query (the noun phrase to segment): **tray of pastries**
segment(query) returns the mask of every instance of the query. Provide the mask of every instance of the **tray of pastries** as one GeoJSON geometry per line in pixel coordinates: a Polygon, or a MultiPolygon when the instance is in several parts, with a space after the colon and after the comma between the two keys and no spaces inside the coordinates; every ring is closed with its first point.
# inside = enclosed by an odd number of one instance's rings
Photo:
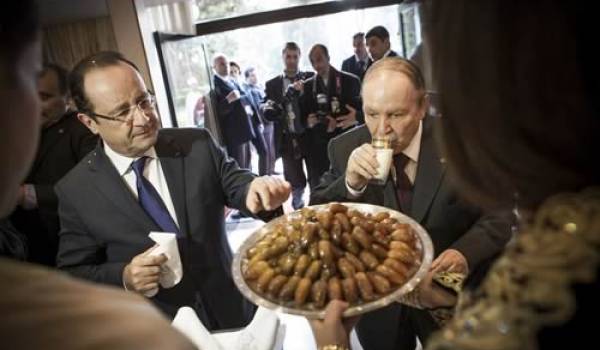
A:
{"type": "Polygon", "coordinates": [[[432,261],[433,247],[429,235],[417,222],[402,213],[383,207],[361,203],[332,203],[307,207],[280,217],[266,224],[254,233],[243,243],[234,256],[232,270],[235,283],[243,295],[257,305],[281,312],[315,318],[323,318],[326,304],[333,299],[344,300],[350,304],[344,315],[351,316],[368,312],[388,305],[414,289],[426,274],[432,261]]]}

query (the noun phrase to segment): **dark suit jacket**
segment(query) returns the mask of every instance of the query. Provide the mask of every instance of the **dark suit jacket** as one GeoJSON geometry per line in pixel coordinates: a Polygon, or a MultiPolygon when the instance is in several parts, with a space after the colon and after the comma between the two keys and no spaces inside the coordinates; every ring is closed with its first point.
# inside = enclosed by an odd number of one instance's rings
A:
{"type": "Polygon", "coordinates": [[[226,145],[233,147],[249,141],[255,137],[254,130],[251,120],[243,106],[248,105],[252,106],[252,102],[243,89],[236,82],[226,81],[215,75],[214,80],[216,103],[216,110],[221,129],[226,145]],[[230,104],[225,97],[234,90],[240,91],[241,98],[230,104]]]}
{"type": "MultiPolygon", "coordinates": [[[[242,327],[251,319],[253,308],[239,293],[231,278],[231,266],[232,254],[227,241],[224,222],[224,206],[237,208],[246,214],[245,200],[249,184],[256,176],[243,170],[218,147],[209,133],[203,129],[162,129],[155,146],[171,195],[181,232],[186,237],[178,241],[185,273],[182,281],[173,288],[160,290],[151,300],[172,317],[179,307],[187,305],[194,308],[205,325],[211,330],[242,327]]],[[[134,257],[152,246],[153,242],[148,237],[149,231],[161,231],[139,204],[100,145],[57,185],[56,190],[60,200],[59,211],[62,225],[58,259],[59,267],[77,276],[122,288],[122,270],[134,257]]]]}
{"type": "Polygon", "coordinates": [[[360,79],[361,83],[362,81],[367,68],[372,64],[372,59],[368,56],[366,63],[367,63],[365,69],[360,69],[356,60],[356,56],[352,55],[343,61],[341,68],[342,71],[350,73],[355,75],[360,79]]]}
{"type": "Polygon", "coordinates": [[[36,194],[38,207],[33,210],[24,210],[19,207],[10,215],[10,220],[17,230],[24,234],[27,238],[29,261],[51,266],[55,266],[58,241],[59,221],[57,213],[57,199],[54,189],[54,185],[97,145],[97,138],[77,118],[75,112],[66,114],[59,121],[42,131],[37,154],[31,169],[24,183],[34,185],[36,194]]]}
{"type": "MultiPolygon", "coordinates": [[[[399,56],[395,51],[391,50],[388,56],[385,57],[397,57],[399,56]]],[[[368,68],[370,68],[375,61],[371,60],[369,64],[368,63],[368,68]]]]}
{"type": "MultiPolygon", "coordinates": [[[[414,183],[413,200],[409,215],[423,226],[430,235],[433,242],[436,255],[450,248],[458,250],[466,257],[471,271],[476,270],[479,264],[500,252],[510,237],[510,213],[482,214],[480,210],[464,202],[458,197],[435,146],[433,135],[433,117],[427,117],[423,122],[423,130],[416,178],[414,183]]],[[[311,204],[324,203],[334,201],[349,201],[344,176],[348,159],[353,150],[363,144],[372,140],[368,128],[364,126],[352,130],[333,139],[329,145],[330,169],[321,179],[321,183],[311,195],[311,204]]],[[[361,320],[357,329],[365,349],[393,349],[397,347],[395,335],[402,331],[399,322],[399,306],[396,304],[364,316],[361,320]]],[[[399,210],[392,178],[383,186],[368,186],[362,197],[354,201],[380,205],[399,210]]]]}
{"type": "MultiPolygon", "coordinates": [[[[280,113],[273,115],[265,113],[265,118],[270,121],[274,122],[274,134],[276,154],[277,157],[281,156],[284,130],[287,126],[283,109],[280,113]]],[[[265,87],[265,96],[263,102],[270,100],[274,101],[277,104],[282,104],[284,100],[283,89],[283,75],[279,75],[266,82],[265,87]]],[[[306,80],[313,76],[314,72],[298,72],[299,79],[306,80]]]]}
{"type": "MultiPolygon", "coordinates": [[[[336,70],[334,67],[330,67],[329,78],[329,82],[326,88],[323,84],[321,79],[316,75],[306,81],[302,100],[302,120],[305,126],[308,114],[317,112],[317,107],[316,94],[321,93],[326,93],[330,99],[335,96],[339,99],[341,109],[346,113],[346,103],[356,109],[357,115],[357,119],[360,124],[364,124],[364,117],[362,111],[362,102],[360,94],[360,81],[355,75],[341,71],[336,70]],[[340,81],[339,88],[337,82],[338,76],[340,81]]],[[[319,124],[313,128],[326,130],[325,124],[319,124]]]]}

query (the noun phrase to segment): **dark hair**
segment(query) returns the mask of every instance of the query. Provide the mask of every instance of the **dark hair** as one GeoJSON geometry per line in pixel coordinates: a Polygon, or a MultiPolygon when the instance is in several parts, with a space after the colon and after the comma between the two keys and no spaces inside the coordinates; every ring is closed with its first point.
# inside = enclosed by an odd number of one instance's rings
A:
{"type": "Polygon", "coordinates": [[[300,47],[294,42],[287,42],[282,50],[282,54],[285,53],[286,50],[297,51],[300,53],[301,53],[300,47]]]}
{"type": "Polygon", "coordinates": [[[12,72],[12,66],[19,61],[19,57],[24,49],[26,48],[37,39],[40,31],[39,14],[36,1],[32,0],[24,0],[20,1],[2,1],[0,8],[0,67],[8,72],[12,72]]]}
{"type": "Polygon", "coordinates": [[[241,67],[234,61],[230,61],[229,63],[230,67],[236,67],[241,74],[241,67]]]}
{"type": "Polygon", "coordinates": [[[600,122],[597,96],[600,80],[597,74],[598,54],[596,50],[594,11],[588,3],[551,0],[536,2],[509,0],[487,1],[456,0],[433,2],[431,42],[434,73],[437,77],[441,94],[442,122],[441,135],[450,170],[469,199],[476,203],[490,206],[511,203],[517,191],[521,207],[535,208],[551,194],[577,190],[599,184],[600,170],[597,157],[600,146],[600,122]]]}
{"type": "Polygon", "coordinates": [[[359,32],[353,35],[353,41],[359,39],[364,39],[365,37],[365,33],[363,32],[359,32]]]}
{"type": "Polygon", "coordinates": [[[244,72],[245,79],[246,78],[248,78],[251,73],[255,71],[255,68],[253,67],[248,67],[244,72]]]}
{"type": "Polygon", "coordinates": [[[383,41],[383,40],[388,39],[390,38],[389,33],[385,27],[381,26],[376,26],[372,28],[366,33],[366,39],[368,39],[371,37],[376,37],[383,41]]]}
{"type": "Polygon", "coordinates": [[[322,51],[328,59],[330,58],[328,50],[326,46],[322,44],[316,44],[314,45],[313,45],[309,52],[309,58],[311,61],[312,63],[312,59],[311,58],[315,50],[319,49],[322,50],[322,51]]]}
{"type": "Polygon", "coordinates": [[[60,92],[63,96],[68,94],[69,89],[68,84],[68,71],[63,67],[53,63],[45,63],[42,70],[39,76],[42,76],[49,72],[54,72],[57,76],[59,88],[60,92]]]}
{"type": "Polygon", "coordinates": [[[112,51],[103,51],[90,55],[82,60],[74,67],[69,76],[69,86],[72,98],[76,105],[78,110],[83,113],[89,113],[93,112],[93,106],[89,100],[85,91],[84,85],[85,81],[85,76],[94,69],[113,66],[125,63],[139,72],[139,70],[135,64],[127,59],[120,53],[112,51]]]}

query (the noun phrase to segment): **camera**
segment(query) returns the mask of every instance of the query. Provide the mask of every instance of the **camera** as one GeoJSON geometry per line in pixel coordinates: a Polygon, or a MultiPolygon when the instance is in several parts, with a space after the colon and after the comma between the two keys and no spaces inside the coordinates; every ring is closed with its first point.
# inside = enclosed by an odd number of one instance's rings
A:
{"type": "Polygon", "coordinates": [[[292,84],[290,85],[289,85],[284,95],[284,98],[285,102],[291,102],[296,99],[300,97],[300,91],[296,90],[292,84]]]}
{"type": "Polygon", "coordinates": [[[327,115],[330,114],[330,106],[329,102],[328,97],[325,93],[320,93],[316,95],[317,108],[316,110],[317,118],[318,118],[320,122],[324,122],[326,118],[327,115]]]}

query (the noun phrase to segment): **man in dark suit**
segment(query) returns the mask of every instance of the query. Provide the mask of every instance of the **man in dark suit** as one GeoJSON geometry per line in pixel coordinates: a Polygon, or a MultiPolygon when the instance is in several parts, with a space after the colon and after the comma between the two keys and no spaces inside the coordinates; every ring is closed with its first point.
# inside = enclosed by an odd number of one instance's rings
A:
{"type": "Polygon", "coordinates": [[[367,32],[365,37],[369,53],[372,59],[371,64],[370,62],[369,67],[376,61],[386,57],[395,57],[399,55],[391,49],[390,37],[389,33],[385,27],[381,26],[375,26],[367,32]]]}
{"type": "Polygon", "coordinates": [[[230,78],[230,66],[227,57],[221,54],[217,54],[213,59],[213,67],[215,74],[213,78],[216,100],[216,111],[227,150],[229,155],[236,160],[241,168],[251,169],[249,142],[256,137],[251,119],[254,112],[250,100],[243,89],[236,82],[230,78]]]}
{"type": "Polygon", "coordinates": [[[182,306],[193,307],[209,330],[242,327],[251,319],[253,308],[241,295],[234,285],[230,272],[231,252],[225,235],[224,206],[236,208],[248,215],[257,215],[266,218],[289,197],[290,185],[276,178],[258,177],[241,168],[219,148],[209,133],[201,129],[158,129],[158,120],[153,99],[135,66],[117,53],[101,52],[83,60],[74,69],[70,83],[72,95],[80,110],[79,117],[92,132],[100,135],[102,142],[56,186],[61,224],[58,266],[77,276],[144,294],[157,289],[162,264],[167,260],[164,255],[152,256],[153,242],[147,235],[152,231],[176,233],[183,269],[183,277],[180,283],[169,289],[161,289],[150,299],[170,317],[182,306]]]}
{"type": "MultiPolygon", "coordinates": [[[[442,271],[448,271],[468,274],[478,270],[481,264],[501,251],[510,236],[510,217],[503,213],[485,214],[459,199],[445,170],[444,161],[436,149],[433,135],[434,119],[426,117],[427,101],[423,79],[417,67],[408,61],[400,58],[386,58],[374,64],[365,77],[362,93],[366,126],[356,128],[332,140],[329,147],[331,169],[322,177],[322,183],[311,196],[311,205],[333,201],[356,201],[379,205],[401,211],[419,222],[431,236],[437,256],[429,273],[418,287],[420,297],[418,301],[422,308],[429,309],[452,306],[456,301],[454,296],[431,282],[433,274],[442,271]],[[392,140],[394,154],[391,174],[383,186],[368,183],[377,175],[378,165],[374,149],[371,145],[372,135],[386,136],[392,140]]],[[[439,327],[427,311],[396,304],[363,316],[357,327],[359,338],[365,349],[415,349],[415,334],[424,345],[429,335],[439,327]]]]}
{"type": "Polygon", "coordinates": [[[372,63],[372,59],[370,58],[366,48],[365,34],[362,32],[354,34],[353,39],[354,55],[344,60],[341,67],[342,71],[354,74],[362,81],[362,80],[367,69],[372,63]]]}
{"type": "Polygon", "coordinates": [[[27,237],[28,261],[55,267],[58,242],[59,223],[57,211],[57,199],[53,186],[88,153],[96,146],[97,138],[77,118],[75,112],[68,112],[67,102],[68,96],[67,71],[60,66],[49,64],[43,68],[38,80],[38,93],[40,98],[42,110],[42,127],[37,154],[31,169],[20,190],[19,205],[11,215],[10,220],[17,230],[27,237]]]}
{"type": "Polygon", "coordinates": [[[259,175],[270,175],[274,174],[275,159],[273,139],[273,123],[269,121],[264,117],[264,113],[261,105],[264,99],[264,89],[259,86],[256,69],[251,66],[244,71],[245,82],[242,86],[251,99],[255,112],[255,117],[253,121],[256,133],[261,135],[263,138],[258,137],[254,138],[262,142],[263,152],[258,151],[260,146],[255,145],[259,158],[259,175]]]}
{"type": "Polygon", "coordinates": [[[330,63],[330,59],[327,47],[321,44],[315,44],[309,52],[309,58],[313,67],[317,74],[306,81],[304,94],[302,100],[303,120],[307,127],[306,136],[309,141],[306,156],[309,183],[312,191],[319,184],[319,180],[329,167],[329,160],[327,156],[327,145],[331,138],[360,124],[364,123],[360,98],[360,82],[356,76],[348,73],[336,70],[330,63]]]}
{"type": "Polygon", "coordinates": [[[304,92],[304,82],[315,74],[310,72],[303,72],[299,70],[299,63],[301,51],[298,45],[293,42],[287,42],[282,52],[282,56],[285,67],[284,73],[266,82],[265,95],[263,110],[265,118],[274,122],[274,132],[275,144],[277,159],[280,155],[283,161],[284,177],[292,185],[292,208],[298,209],[304,206],[303,196],[306,185],[306,175],[303,169],[303,162],[305,158],[306,148],[305,127],[301,119],[301,98],[304,92]]]}

